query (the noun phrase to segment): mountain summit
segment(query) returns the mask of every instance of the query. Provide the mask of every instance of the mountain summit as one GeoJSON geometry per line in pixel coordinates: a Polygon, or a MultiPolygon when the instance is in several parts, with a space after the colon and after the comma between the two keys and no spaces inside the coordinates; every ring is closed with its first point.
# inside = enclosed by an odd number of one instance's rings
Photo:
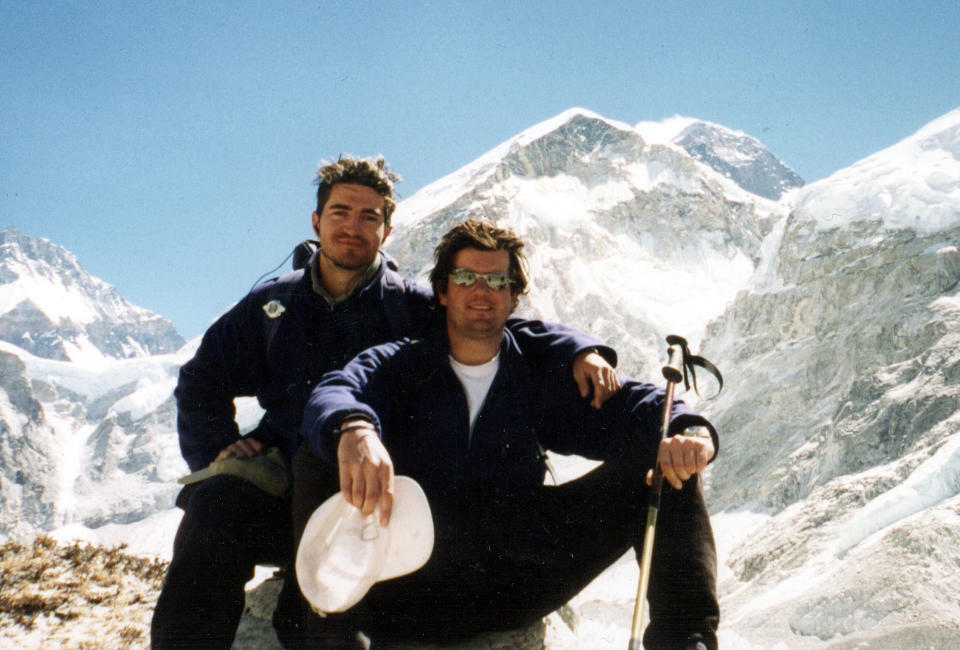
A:
{"type": "Polygon", "coordinates": [[[647,142],[676,146],[694,158],[753,194],[773,200],[780,200],[790,190],[803,186],[804,182],[798,174],[781,161],[758,140],[750,135],[710,122],[678,116],[659,122],[640,122],[633,127],[647,142]]]}
{"type": "Polygon", "coordinates": [[[177,454],[172,393],[178,367],[185,359],[172,353],[182,348],[183,340],[167,320],[130,304],[115,288],[83,270],[72,253],[46,240],[25,236],[13,228],[0,229],[0,539],[77,523],[94,526],[140,519],[169,504],[177,485],[172,481],[185,466],[177,454]]]}
{"type": "MultiPolygon", "coordinates": [[[[626,373],[640,375],[658,363],[664,334],[679,333],[698,341],[709,318],[717,315],[744,288],[760,255],[760,245],[775,221],[787,215],[785,206],[749,191],[672,143],[647,142],[637,129],[583,109],[572,109],[520,133],[458,171],[427,186],[399,205],[395,220],[398,226],[387,245],[407,273],[424,273],[431,263],[433,247],[447,228],[467,217],[481,217],[510,225],[527,243],[533,287],[522,309],[526,314],[567,323],[595,333],[618,348],[626,373]]],[[[770,186],[780,183],[779,171],[766,180],[770,186]]]]}
{"type": "Polygon", "coordinates": [[[122,359],[174,352],[185,342],[169,321],[147,310],[133,306],[113,287],[87,273],[67,250],[46,240],[22,235],[15,227],[0,228],[0,340],[8,341],[38,357],[67,361],[93,360],[99,358],[122,359]]]}
{"type": "Polygon", "coordinates": [[[730,178],[743,188],[755,194],[774,200],[780,199],[786,191],[803,185],[803,180],[791,169],[778,159],[756,139],[720,126],[704,122],[697,122],[686,127],[673,141],[695,158],[730,178]]]}

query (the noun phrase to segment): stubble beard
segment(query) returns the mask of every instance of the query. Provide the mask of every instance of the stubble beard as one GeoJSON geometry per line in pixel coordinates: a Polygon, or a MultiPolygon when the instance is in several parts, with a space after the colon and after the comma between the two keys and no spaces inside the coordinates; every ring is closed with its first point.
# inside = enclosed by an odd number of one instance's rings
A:
{"type": "Polygon", "coordinates": [[[320,251],[322,256],[330,262],[335,267],[342,270],[352,272],[361,271],[365,269],[371,264],[373,260],[365,260],[361,259],[356,262],[350,263],[332,256],[324,249],[321,248],[320,251]]]}

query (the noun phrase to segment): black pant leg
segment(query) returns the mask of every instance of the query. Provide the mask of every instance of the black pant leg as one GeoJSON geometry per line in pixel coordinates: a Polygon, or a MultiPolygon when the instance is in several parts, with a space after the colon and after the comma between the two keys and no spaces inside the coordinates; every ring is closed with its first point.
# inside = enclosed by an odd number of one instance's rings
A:
{"type": "MultiPolygon", "coordinates": [[[[640,562],[650,497],[645,477],[654,460],[651,453],[641,447],[628,451],[581,478],[559,487],[562,519],[553,525],[557,533],[557,544],[545,569],[544,592],[557,594],[547,605],[566,601],[604,570],[632,545],[640,562]],[[551,584],[550,574],[560,578],[551,584]]],[[[719,621],[719,606],[716,583],[717,561],[714,539],[698,475],[693,476],[679,492],[664,482],[655,532],[648,597],[650,622],[644,637],[645,648],[694,648],[699,640],[709,649],[716,648],[716,632],[719,621]]]]}
{"type": "Polygon", "coordinates": [[[645,631],[644,642],[647,648],[694,648],[699,641],[709,650],[717,648],[716,632],[719,622],[719,605],[716,581],[717,563],[715,543],[698,475],[685,482],[682,492],[664,487],[656,529],[649,590],[650,624],[645,631]]]}
{"type": "Polygon", "coordinates": [[[405,639],[432,641],[457,641],[484,632],[517,628],[534,622],[560,607],[627,551],[642,527],[645,487],[620,468],[635,466],[623,458],[602,465],[586,476],[559,487],[540,486],[531,488],[480,487],[454,509],[442,503],[432,503],[436,530],[434,553],[425,567],[412,575],[374,585],[366,600],[373,614],[371,629],[374,641],[405,639]]]}
{"type": "MultiPolygon", "coordinates": [[[[354,638],[359,628],[356,613],[327,615],[324,619],[314,613],[300,591],[293,562],[286,575],[273,620],[280,642],[288,649],[311,648],[348,648],[357,647],[354,638]]],[[[293,460],[292,525],[291,551],[295,563],[296,551],[310,516],[325,500],[339,491],[338,469],[325,463],[309,451],[305,443],[300,447],[293,460]]]]}
{"type": "Polygon", "coordinates": [[[253,575],[254,566],[260,563],[284,563],[289,560],[290,538],[290,508],[288,500],[270,496],[249,482],[234,476],[215,476],[196,486],[187,486],[192,492],[175,538],[173,555],[151,624],[152,648],[230,648],[244,607],[245,596],[244,585],[253,575]]]}
{"type": "MultiPolygon", "coordinates": [[[[714,539],[698,475],[693,476],[679,492],[664,482],[655,532],[648,597],[651,622],[644,636],[645,648],[694,648],[699,640],[709,649],[716,648],[716,632],[719,621],[719,607],[716,583],[717,561],[714,539]]],[[[552,586],[547,578],[546,586],[560,597],[571,597],[603,571],[632,545],[640,561],[650,496],[645,477],[654,460],[651,453],[641,447],[625,453],[617,459],[611,460],[582,478],[559,487],[563,520],[557,525],[558,543],[546,573],[568,578],[552,586]]]]}
{"type": "MultiPolygon", "coordinates": [[[[480,496],[458,517],[434,510],[438,540],[428,565],[413,575],[375,585],[366,599],[374,615],[373,639],[457,640],[487,631],[509,629],[530,624],[563,605],[633,546],[639,556],[642,546],[649,493],[644,477],[654,458],[643,449],[631,451],[562,486],[516,491],[496,490],[480,496]]],[[[702,640],[708,648],[716,648],[715,632],[718,619],[715,548],[698,480],[691,480],[681,493],[665,489],[655,541],[654,566],[649,592],[653,622],[646,638],[649,648],[687,648],[702,640]]]]}

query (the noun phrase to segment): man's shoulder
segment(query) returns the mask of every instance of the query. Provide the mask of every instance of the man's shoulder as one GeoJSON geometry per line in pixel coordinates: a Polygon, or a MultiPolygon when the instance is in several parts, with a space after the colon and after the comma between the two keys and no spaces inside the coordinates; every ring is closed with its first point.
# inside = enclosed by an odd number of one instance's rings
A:
{"type": "Polygon", "coordinates": [[[429,300],[433,299],[433,293],[431,289],[420,284],[415,280],[404,276],[398,271],[387,266],[380,277],[380,281],[385,290],[389,291],[393,291],[418,298],[429,300]]]}
{"type": "Polygon", "coordinates": [[[378,384],[384,381],[388,385],[397,387],[397,396],[403,392],[402,386],[408,386],[410,382],[419,383],[424,376],[430,374],[437,365],[430,350],[430,343],[422,339],[406,338],[379,344],[366,349],[353,358],[342,371],[345,375],[355,377],[364,382],[374,381],[374,377],[378,378],[378,384]]]}
{"type": "Polygon", "coordinates": [[[271,296],[279,292],[292,289],[304,282],[306,273],[305,269],[301,268],[261,282],[251,289],[248,295],[252,297],[271,296]]]}
{"type": "Polygon", "coordinates": [[[257,311],[261,309],[272,319],[276,318],[288,309],[299,303],[306,301],[312,302],[319,298],[312,289],[310,279],[302,268],[267,280],[254,287],[242,301],[248,304],[252,310],[257,311]]]}
{"type": "Polygon", "coordinates": [[[405,363],[411,360],[436,356],[436,344],[431,336],[423,338],[414,338],[406,337],[398,340],[382,343],[368,348],[365,352],[381,359],[394,359],[396,363],[405,363]]]}
{"type": "Polygon", "coordinates": [[[438,320],[438,314],[431,289],[422,286],[415,281],[404,277],[395,269],[385,266],[380,278],[382,307],[390,321],[391,333],[394,337],[415,334],[422,334],[436,327],[438,320]]]}

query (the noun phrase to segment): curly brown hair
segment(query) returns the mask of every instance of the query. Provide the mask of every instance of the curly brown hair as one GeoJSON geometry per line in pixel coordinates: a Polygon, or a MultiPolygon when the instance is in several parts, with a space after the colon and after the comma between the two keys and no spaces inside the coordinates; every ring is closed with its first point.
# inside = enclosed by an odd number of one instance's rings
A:
{"type": "Polygon", "coordinates": [[[394,184],[403,180],[400,176],[391,170],[382,156],[374,159],[364,159],[348,157],[342,157],[335,162],[324,165],[316,173],[315,185],[318,184],[316,213],[320,215],[334,185],[338,183],[348,183],[366,186],[377,192],[384,199],[384,225],[390,227],[391,217],[396,207],[394,196],[394,184]]]}
{"type": "Polygon", "coordinates": [[[490,222],[482,220],[470,219],[455,226],[443,236],[434,253],[435,264],[430,273],[429,278],[435,295],[446,293],[448,278],[453,269],[453,260],[457,253],[463,249],[470,248],[487,251],[498,251],[503,250],[509,252],[509,275],[512,281],[511,292],[515,295],[525,294],[527,287],[527,261],[523,251],[524,241],[509,228],[501,228],[490,222]]]}

